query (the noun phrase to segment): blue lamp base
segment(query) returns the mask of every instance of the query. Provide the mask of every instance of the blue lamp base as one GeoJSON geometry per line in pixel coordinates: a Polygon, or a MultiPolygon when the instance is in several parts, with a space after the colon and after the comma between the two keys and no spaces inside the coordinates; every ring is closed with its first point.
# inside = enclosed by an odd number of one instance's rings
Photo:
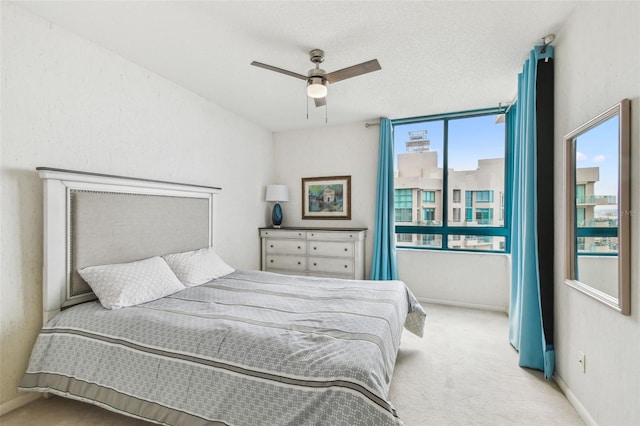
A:
{"type": "Polygon", "coordinates": [[[276,202],[273,208],[272,217],[272,223],[274,228],[280,228],[281,225],[283,220],[283,213],[280,204],[276,202]]]}

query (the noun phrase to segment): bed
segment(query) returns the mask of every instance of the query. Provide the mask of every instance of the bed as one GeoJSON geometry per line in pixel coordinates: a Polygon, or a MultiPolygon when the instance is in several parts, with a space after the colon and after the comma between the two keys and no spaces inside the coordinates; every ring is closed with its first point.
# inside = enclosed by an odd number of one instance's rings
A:
{"type": "Polygon", "coordinates": [[[365,281],[282,275],[263,271],[235,270],[218,258],[215,273],[200,273],[194,262],[181,271],[174,259],[195,259],[194,253],[214,256],[215,200],[218,188],[118,177],[46,168],[38,168],[44,182],[45,216],[43,325],[19,389],[50,393],[95,404],[116,412],[162,425],[403,425],[387,395],[403,328],[422,336],[425,312],[402,281],[365,281]],[[160,297],[106,309],[102,292],[87,271],[104,273],[97,265],[148,264],[154,258],[154,265],[171,270],[183,285],[160,297]],[[190,283],[185,274],[199,277],[197,284],[190,283]]]}

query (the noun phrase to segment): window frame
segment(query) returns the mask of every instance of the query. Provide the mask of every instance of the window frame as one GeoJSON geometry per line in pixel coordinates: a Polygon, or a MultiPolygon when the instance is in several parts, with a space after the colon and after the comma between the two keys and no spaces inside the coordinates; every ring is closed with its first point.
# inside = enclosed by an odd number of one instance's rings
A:
{"type": "MultiPolygon", "coordinates": [[[[391,120],[392,126],[422,122],[443,121],[444,128],[443,145],[443,185],[441,193],[442,201],[442,216],[441,225],[437,226],[402,225],[394,224],[394,234],[429,234],[441,236],[442,247],[403,246],[400,241],[396,245],[397,249],[451,251],[451,252],[492,253],[509,254],[511,246],[511,207],[512,179],[507,178],[512,175],[513,166],[512,161],[512,142],[508,137],[508,123],[505,123],[504,134],[504,215],[503,226],[451,226],[448,213],[450,204],[458,204],[453,201],[453,191],[449,200],[448,173],[448,143],[449,121],[465,118],[471,118],[483,116],[505,114],[508,107],[498,106],[500,107],[425,116],[391,120]],[[505,250],[490,250],[449,248],[449,237],[456,235],[471,235],[479,237],[504,237],[505,250]]],[[[466,223],[466,203],[461,209],[461,213],[465,212],[460,220],[466,223]]],[[[472,221],[474,216],[472,207],[472,221]]]]}

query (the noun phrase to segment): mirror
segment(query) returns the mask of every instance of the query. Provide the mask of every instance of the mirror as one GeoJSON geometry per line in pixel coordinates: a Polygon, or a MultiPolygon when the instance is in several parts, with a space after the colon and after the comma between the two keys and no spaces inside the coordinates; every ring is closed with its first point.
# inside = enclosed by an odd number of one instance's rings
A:
{"type": "Polygon", "coordinates": [[[629,230],[630,216],[629,167],[630,159],[630,101],[625,99],[565,136],[566,154],[566,276],[565,283],[627,315],[630,315],[630,234],[629,230]]]}

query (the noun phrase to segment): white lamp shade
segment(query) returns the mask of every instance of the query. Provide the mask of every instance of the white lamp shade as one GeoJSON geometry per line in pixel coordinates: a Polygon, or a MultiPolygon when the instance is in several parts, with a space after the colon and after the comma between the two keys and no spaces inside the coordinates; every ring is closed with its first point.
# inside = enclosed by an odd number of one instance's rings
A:
{"type": "Polygon", "coordinates": [[[286,185],[281,185],[273,184],[267,186],[265,201],[285,202],[289,201],[288,200],[288,189],[286,185]]]}
{"type": "Polygon", "coordinates": [[[322,98],[326,96],[328,91],[327,88],[326,83],[323,79],[315,77],[316,78],[311,78],[308,84],[307,89],[307,96],[314,98],[322,98]]]}

